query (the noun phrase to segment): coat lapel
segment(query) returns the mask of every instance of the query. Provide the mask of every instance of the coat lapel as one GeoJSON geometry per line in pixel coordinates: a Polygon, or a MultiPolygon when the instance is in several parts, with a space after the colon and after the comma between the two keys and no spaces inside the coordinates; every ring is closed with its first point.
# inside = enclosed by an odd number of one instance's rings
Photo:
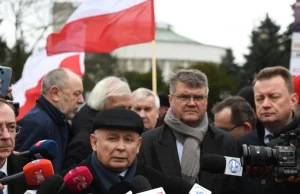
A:
{"type": "MultiPolygon", "coordinates": [[[[7,159],[7,170],[8,176],[11,175],[18,173],[23,171],[23,166],[24,166],[28,163],[27,159],[22,157],[11,154],[7,159]]],[[[30,189],[25,180],[18,180],[8,184],[8,194],[23,194],[26,190],[30,189]]]]}
{"type": "Polygon", "coordinates": [[[163,173],[169,176],[181,176],[181,169],[177,150],[175,137],[174,136],[171,130],[168,126],[165,125],[164,129],[162,131],[160,139],[158,141],[154,142],[154,147],[157,154],[157,158],[161,167],[163,173]]]}

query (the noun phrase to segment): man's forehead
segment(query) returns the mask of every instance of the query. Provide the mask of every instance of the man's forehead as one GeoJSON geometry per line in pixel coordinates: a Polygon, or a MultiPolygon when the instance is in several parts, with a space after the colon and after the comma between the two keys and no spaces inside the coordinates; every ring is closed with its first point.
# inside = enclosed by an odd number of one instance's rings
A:
{"type": "Polygon", "coordinates": [[[137,99],[132,101],[132,106],[137,107],[150,107],[150,108],[154,106],[155,104],[155,100],[153,96],[147,96],[146,98],[142,99],[137,99]]]}
{"type": "Polygon", "coordinates": [[[281,93],[288,92],[287,86],[286,86],[284,81],[282,80],[276,80],[276,82],[271,80],[261,80],[256,82],[253,88],[254,94],[255,95],[257,95],[263,93],[281,93]]]}
{"type": "Polygon", "coordinates": [[[0,107],[0,118],[10,118],[14,120],[15,120],[15,114],[13,108],[6,104],[1,104],[0,107]]]}

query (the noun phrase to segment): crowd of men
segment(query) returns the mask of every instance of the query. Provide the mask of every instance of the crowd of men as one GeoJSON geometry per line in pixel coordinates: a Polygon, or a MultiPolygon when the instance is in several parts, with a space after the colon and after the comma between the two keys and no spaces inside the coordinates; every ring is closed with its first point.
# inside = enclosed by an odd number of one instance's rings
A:
{"type": "MultiPolygon", "coordinates": [[[[282,134],[297,129],[299,125],[300,83],[300,75],[293,78],[288,70],[280,66],[264,68],[255,75],[253,85],[243,89],[238,94],[227,98],[220,102],[216,102],[212,110],[207,109],[209,94],[209,85],[207,77],[203,72],[193,69],[181,69],[173,73],[169,81],[169,95],[158,95],[147,88],[141,88],[131,91],[129,84],[123,79],[112,76],[107,77],[97,83],[91,92],[88,98],[84,100],[83,95],[84,90],[81,78],[70,70],[62,68],[53,70],[44,77],[41,90],[41,95],[34,106],[20,121],[16,122],[16,111],[10,102],[0,98],[0,171],[6,176],[21,172],[24,165],[28,163],[29,159],[19,155],[18,152],[28,151],[38,141],[47,139],[54,140],[58,146],[57,156],[52,161],[54,172],[64,178],[69,170],[79,166],[87,166],[93,177],[91,184],[79,193],[110,193],[113,189],[121,184],[134,182],[135,178],[141,175],[148,180],[152,188],[162,187],[168,193],[189,193],[195,183],[209,190],[214,194],[231,194],[264,193],[268,194],[285,193],[300,193],[300,177],[296,176],[278,177],[274,174],[275,165],[267,166],[244,166],[243,177],[233,176],[213,172],[208,170],[203,166],[205,155],[213,154],[232,157],[241,157],[242,144],[273,147],[282,134]],[[208,111],[214,114],[214,119],[208,118],[208,111]]],[[[4,194],[20,194],[31,189],[40,190],[28,186],[25,181],[19,180],[7,185],[0,185],[4,194]]],[[[73,193],[67,190],[60,193],[73,193]]],[[[55,187],[45,189],[50,191],[55,187]]],[[[39,187],[42,191],[43,184],[39,187]]]]}

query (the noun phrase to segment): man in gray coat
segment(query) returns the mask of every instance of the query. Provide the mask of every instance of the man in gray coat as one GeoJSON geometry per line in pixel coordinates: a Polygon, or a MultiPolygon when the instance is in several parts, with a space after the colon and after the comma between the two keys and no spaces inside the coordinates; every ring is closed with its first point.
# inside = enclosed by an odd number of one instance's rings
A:
{"type": "Polygon", "coordinates": [[[222,194],[223,193],[236,193],[237,181],[237,177],[229,177],[223,174],[212,174],[200,169],[201,163],[201,158],[203,154],[217,154],[227,156],[237,156],[237,143],[234,137],[220,129],[216,128],[209,124],[207,113],[208,93],[209,91],[207,78],[205,74],[198,70],[179,70],[171,76],[170,83],[170,93],[169,97],[170,107],[165,117],[165,125],[161,127],[146,132],[142,135],[143,141],[140,151],[140,157],[144,164],[156,169],[169,176],[174,176],[181,177],[191,183],[197,183],[214,193],[222,194]]]}

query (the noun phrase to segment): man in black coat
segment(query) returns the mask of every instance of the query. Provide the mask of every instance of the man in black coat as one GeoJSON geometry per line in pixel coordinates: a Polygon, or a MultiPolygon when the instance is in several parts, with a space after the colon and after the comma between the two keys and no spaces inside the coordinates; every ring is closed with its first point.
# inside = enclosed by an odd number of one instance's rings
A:
{"type": "MultiPolygon", "coordinates": [[[[16,123],[16,119],[15,114],[14,107],[4,99],[0,98],[0,168],[1,174],[5,173],[6,176],[12,175],[23,171],[23,167],[29,162],[26,158],[13,154],[13,152],[15,145],[15,141],[16,135],[20,130],[16,123]]],[[[27,189],[28,191],[29,187],[24,180],[16,180],[9,184],[4,186],[4,190],[3,190],[5,194],[24,194],[27,189]]]]}
{"type": "Polygon", "coordinates": [[[91,93],[86,103],[75,116],[72,121],[71,133],[72,137],[67,147],[67,150],[63,164],[63,169],[66,169],[74,165],[78,164],[88,156],[92,153],[92,150],[89,138],[93,131],[93,122],[95,117],[98,112],[106,108],[118,107],[129,108],[131,99],[131,91],[128,83],[124,81],[117,77],[110,76],[103,79],[96,84],[91,93]]]}
{"type": "MultiPolygon", "coordinates": [[[[299,127],[299,122],[293,112],[298,101],[297,95],[294,93],[292,77],[289,71],[282,67],[276,66],[278,67],[269,67],[261,70],[256,76],[253,82],[254,97],[256,108],[256,113],[258,120],[255,130],[240,139],[239,143],[241,144],[273,147],[279,139],[280,135],[292,130],[294,130],[299,127]]],[[[251,176],[253,173],[248,174],[248,176],[243,176],[239,184],[241,193],[244,194],[252,193],[259,194],[294,193],[299,193],[300,187],[299,178],[290,177],[294,182],[282,181],[275,181],[275,175],[273,170],[268,175],[262,178],[251,176]]]]}
{"type": "MultiPolygon", "coordinates": [[[[193,185],[181,179],[175,178],[170,178],[155,170],[145,166],[138,161],[137,157],[142,140],[140,136],[144,129],[144,125],[140,116],[133,111],[122,108],[109,108],[101,111],[97,114],[93,125],[94,133],[91,135],[90,140],[93,152],[89,157],[80,163],[80,166],[87,166],[93,177],[92,183],[80,193],[95,193],[108,194],[111,187],[123,181],[130,183],[138,175],[144,176],[149,182],[153,188],[163,187],[166,193],[175,193],[188,194],[193,185]]],[[[65,193],[69,193],[67,190],[65,193]]]]}
{"type": "Polygon", "coordinates": [[[198,70],[180,70],[173,74],[170,81],[170,96],[169,94],[170,108],[165,117],[165,125],[161,127],[146,132],[142,135],[143,143],[141,147],[140,156],[144,164],[156,169],[166,175],[181,177],[192,184],[197,183],[209,190],[214,194],[231,193],[236,193],[237,185],[237,178],[227,176],[223,174],[214,174],[201,170],[201,158],[203,154],[217,154],[225,156],[237,156],[237,143],[235,138],[228,133],[209,124],[206,111],[208,99],[208,82],[205,74],[198,70]]]}

